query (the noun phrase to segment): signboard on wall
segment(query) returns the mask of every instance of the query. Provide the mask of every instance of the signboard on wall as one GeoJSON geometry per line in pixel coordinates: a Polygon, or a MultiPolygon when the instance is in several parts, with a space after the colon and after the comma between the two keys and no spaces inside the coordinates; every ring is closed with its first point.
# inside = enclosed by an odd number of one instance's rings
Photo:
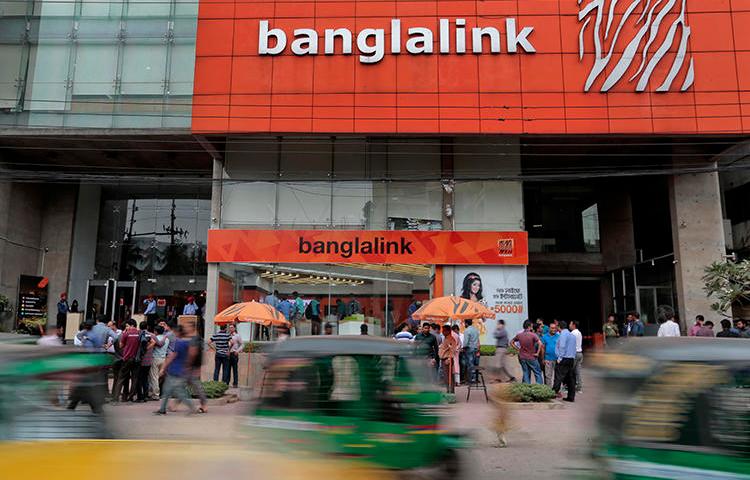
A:
{"type": "Polygon", "coordinates": [[[510,339],[522,328],[523,323],[528,317],[527,271],[525,266],[462,266],[455,268],[454,279],[455,295],[481,302],[496,313],[496,319],[485,320],[480,329],[480,343],[494,345],[494,330],[499,319],[504,320],[510,339]]]}
{"type": "Polygon", "coordinates": [[[750,22],[750,14],[722,2],[694,0],[669,1],[565,0],[490,0],[478,2],[459,0],[386,1],[354,0],[315,2],[302,0],[209,0],[200,2],[196,51],[192,127],[195,132],[415,133],[608,134],[750,133],[750,97],[746,94],[750,79],[750,36],[741,26],[750,22]]]}
{"type": "Polygon", "coordinates": [[[19,323],[27,319],[40,319],[47,316],[48,286],[48,278],[40,276],[21,275],[19,281],[19,291],[17,317],[19,323]]]}
{"type": "Polygon", "coordinates": [[[327,230],[209,230],[207,262],[321,263],[423,264],[432,265],[528,265],[528,240],[526,232],[413,231],[349,231],[327,230]]]}

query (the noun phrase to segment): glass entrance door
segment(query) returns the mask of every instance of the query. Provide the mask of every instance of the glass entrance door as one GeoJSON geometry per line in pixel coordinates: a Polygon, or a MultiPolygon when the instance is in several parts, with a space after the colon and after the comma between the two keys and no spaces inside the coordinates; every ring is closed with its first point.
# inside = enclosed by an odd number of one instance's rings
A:
{"type": "Polygon", "coordinates": [[[133,281],[116,281],[112,290],[111,305],[112,305],[110,319],[116,322],[118,326],[123,324],[127,320],[131,318],[135,308],[135,304],[137,296],[137,282],[133,281]]]}
{"type": "Polygon", "coordinates": [[[98,315],[103,315],[110,319],[111,311],[111,307],[110,290],[115,282],[108,280],[89,280],[87,284],[85,319],[90,320],[95,320],[98,315]]]}
{"type": "Polygon", "coordinates": [[[657,323],[658,319],[658,311],[660,306],[674,307],[673,291],[671,287],[659,287],[639,286],[638,289],[637,301],[638,301],[637,309],[641,314],[641,320],[645,323],[657,323]]]}

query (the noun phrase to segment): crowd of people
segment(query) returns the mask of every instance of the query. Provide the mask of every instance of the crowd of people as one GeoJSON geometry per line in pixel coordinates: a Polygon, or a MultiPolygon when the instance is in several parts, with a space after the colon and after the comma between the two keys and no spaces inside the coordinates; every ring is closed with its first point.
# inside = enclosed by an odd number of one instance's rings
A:
{"type": "MultiPolygon", "coordinates": [[[[86,321],[75,335],[74,344],[92,353],[105,353],[113,356],[111,367],[104,378],[97,382],[106,390],[106,395],[73,387],[67,407],[74,410],[81,401],[88,403],[95,412],[99,412],[105,396],[109,398],[110,403],[160,401],[160,408],[154,413],[166,415],[170,399],[174,398],[188,406],[192,413],[207,413],[207,400],[201,381],[201,371],[205,343],[198,333],[195,322],[185,321],[178,325],[174,322],[155,319],[153,324],[147,320],[138,323],[133,319],[127,320],[121,327],[99,315],[96,321],[86,321]],[[188,391],[198,396],[199,406],[195,407],[188,391]],[[111,389],[109,378],[111,372],[111,389]]],[[[238,375],[239,355],[245,344],[234,325],[223,325],[210,339],[206,346],[214,352],[215,364],[213,380],[220,381],[237,388],[239,381],[238,375]]],[[[39,344],[49,346],[62,344],[62,329],[58,327],[56,331],[40,338],[39,344]]]]}
{"type": "Polygon", "coordinates": [[[480,351],[480,338],[479,331],[473,324],[471,318],[463,321],[463,330],[459,324],[445,324],[441,326],[436,323],[425,322],[420,326],[407,321],[396,328],[397,332],[394,336],[396,341],[415,343],[417,353],[426,358],[428,363],[432,370],[431,374],[434,379],[438,379],[450,387],[476,382],[475,371],[479,365],[480,351]]]}
{"type": "MultiPolygon", "coordinates": [[[[323,311],[322,302],[323,296],[315,295],[308,301],[303,300],[300,294],[295,291],[290,295],[282,295],[275,290],[264,298],[263,302],[277,309],[291,324],[294,329],[298,327],[301,320],[311,321],[311,335],[321,335],[323,311]]],[[[334,304],[330,304],[325,307],[325,316],[335,316],[339,321],[348,316],[358,314],[363,312],[362,306],[353,293],[347,302],[340,298],[336,299],[334,304]]],[[[270,332],[267,327],[263,327],[259,330],[258,339],[270,340],[270,332]]]]}

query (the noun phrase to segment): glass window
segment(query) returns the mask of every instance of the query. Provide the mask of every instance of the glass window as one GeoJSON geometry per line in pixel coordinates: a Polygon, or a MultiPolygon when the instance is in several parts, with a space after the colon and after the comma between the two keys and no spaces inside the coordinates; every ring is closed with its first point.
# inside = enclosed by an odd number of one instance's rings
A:
{"type": "Polygon", "coordinates": [[[275,220],[276,200],[276,184],[268,182],[247,182],[235,183],[227,182],[222,189],[222,227],[229,228],[243,226],[251,227],[256,226],[272,226],[275,220]]]}
{"type": "Polygon", "coordinates": [[[332,163],[332,148],[330,139],[325,138],[319,139],[286,137],[281,144],[280,173],[282,179],[317,179],[329,179],[331,175],[332,163]]]}
{"type": "Polygon", "coordinates": [[[73,90],[73,95],[110,95],[114,93],[117,68],[117,45],[88,44],[82,43],[77,46],[74,68],[75,68],[73,90]]]}
{"type": "Polygon", "coordinates": [[[524,213],[529,234],[529,251],[534,252],[556,252],[560,253],[599,252],[598,235],[598,215],[591,208],[596,200],[597,193],[594,188],[581,184],[540,184],[524,183],[523,188],[524,213]]]}
{"type": "MultiPolygon", "coordinates": [[[[110,9],[111,3],[107,1],[97,0],[81,0],[81,17],[106,17],[113,13],[110,9]]],[[[119,10],[114,11],[119,15],[119,10]]]]}
{"type": "Polygon", "coordinates": [[[128,0],[128,17],[161,17],[168,16],[170,12],[170,2],[162,0],[128,0]]]}
{"type": "Polygon", "coordinates": [[[454,208],[455,230],[482,230],[511,231],[523,229],[522,182],[482,181],[457,181],[454,187],[454,208]]]}
{"type": "Polygon", "coordinates": [[[32,73],[28,76],[31,78],[30,91],[28,96],[30,100],[25,107],[30,110],[65,110],[67,101],[67,88],[70,48],[70,44],[40,44],[36,49],[34,57],[32,73]]]}
{"type": "MultiPolygon", "coordinates": [[[[0,70],[0,109],[7,108],[12,108],[16,106],[18,94],[18,83],[20,78],[21,66],[23,55],[23,45],[4,45],[0,44],[0,63],[3,67],[0,70]]],[[[0,28],[6,24],[0,23],[0,28]]]]}
{"type": "Polygon", "coordinates": [[[164,93],[167,47],[164,43],[154,44],[126,44],[123,53],[122,78],[121,91],[123,95],[160,95],[164,93]]]}
{"type": "Polygon", "coordinates": [[[333,224],[335,227],[355,229],[366,229],[368,224],[372,221],[375,200],[373,194],[372,182],[333,182],[332,187],[332,212],[333,224]]]}
{"type": "Polygon", "coordinates": [[[389,225],[394,225],[397,229],[404,221],[419,222],[424,222],[431,224],[442,222],[442,187],[440,182],[433,182],[424,181],[420,182],[389,182],[388,187],[388,198],[387,213],[389,225]]]}
{"type": "Polygon", "coordinates": [[[595,204],[582,211],[582,217],[583,239],[586,252],[600,252],[600,238],[598,212],[598,205],[595,204]]]}
{"type": "Polygon", "coordinates": [[[171,46],[170,71],[167,95],[192,95],[193,87],[193,80],[195,56],[195,43],[176,43],[171,46]]]}
{"type": "Polygon", "coordinates": [[[300,182],[296,183],[284,182],[278,184],[278,218],[279,224],[290,228],[319,227],[329,226],[331,222],[331,182],[300,182]]]}

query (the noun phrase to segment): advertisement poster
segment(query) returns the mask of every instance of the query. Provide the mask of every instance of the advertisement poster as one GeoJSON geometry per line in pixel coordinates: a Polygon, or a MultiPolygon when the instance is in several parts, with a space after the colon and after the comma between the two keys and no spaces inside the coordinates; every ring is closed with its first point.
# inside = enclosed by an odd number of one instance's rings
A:
{"type": "Polygon", "coordinates": [[[485,305],[496,313],[496,318],[484,321],[480,327],[480,340],[482,344],[494,344],[494,332],[497,320],[501,319],[505,321],[506,327],[511,338],[521,329],[524,321],[528,318],[527,271],[525,266],[456,266],[454,275],[455,295],[477,301],[485,305]]]}

